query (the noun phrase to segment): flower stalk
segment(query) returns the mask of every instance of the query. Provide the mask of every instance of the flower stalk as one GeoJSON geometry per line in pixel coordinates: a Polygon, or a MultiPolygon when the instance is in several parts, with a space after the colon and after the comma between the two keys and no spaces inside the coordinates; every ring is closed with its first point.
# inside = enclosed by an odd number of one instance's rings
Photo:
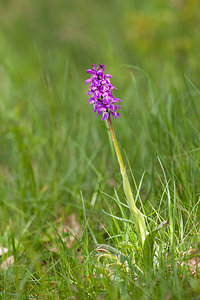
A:
{"type": "Polygon", "coordinates": [[[147,232],[146,227],[145,220],[142,214],[137,207],[136,208],[135,202],[131,188],[129,181],[123,161],[116,137],[112,124],[110,116],[109,116],[107,120],[111,135],[116,154],[120,168],[121,175],[123,180],[123,187],[126,198],[131,211],[135,221],[137,231],[140,237],[143,246],[146,236],[147,232]]]}

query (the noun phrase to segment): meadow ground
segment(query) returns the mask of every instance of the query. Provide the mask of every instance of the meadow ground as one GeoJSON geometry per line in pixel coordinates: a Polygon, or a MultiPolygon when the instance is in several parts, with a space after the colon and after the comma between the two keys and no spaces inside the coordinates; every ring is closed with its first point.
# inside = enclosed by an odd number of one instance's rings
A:
{"type": "Polygon", "coordinates": [[[200,237],[199,209],[200,195],[200,86],[199,82],[200,60],[199,51],[200,9],[198,0],[182,1],[164,1],[160,0],[142,1],[120,0],[38,1],[9,0],[0,2],[0,220],[0,298],[5,299],[192,299],[200,299],[199,267],[200,237]],[[152,268],[146,269],[143,255],[138,247],[133,219],[126,205],[119,168],[109,138],[106,123],[96,117],[87,101],[85,81],[88,77],[86,70],[94,64],[104,63],[107,71],[113,75],[112,83],[119,88],[114,94],[124,101],[119,117],[113,123],[137,204],[145,216],[149,232],[163,222],[169,223],[157,233],[155,243],[155,254],[152,268]]]}

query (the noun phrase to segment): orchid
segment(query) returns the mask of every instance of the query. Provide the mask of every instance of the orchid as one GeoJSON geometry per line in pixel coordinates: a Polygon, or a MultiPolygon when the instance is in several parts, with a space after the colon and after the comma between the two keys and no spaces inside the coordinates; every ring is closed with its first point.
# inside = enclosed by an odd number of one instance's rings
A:
{"type": "Polygon", "coordinates": [[[87,71],[91,76],[92,77],[86,80],[86,84],[90,83],[90,87],[88,92],[87,95],[91,96],[88,102],[93,105],[93,111],[98,114],[96,115],[98,116],[102,115],[102,116],[101,120],[108,119],[110,115],[110,114],[115,117],[113,118],[118,118],[120,114],[116,111],[122,106],[116,104],[123,101],[118,98],[114,98],[113,93],[112,95],[113,90],[117,88],[110,83],[110,79],[113,77],[109,74],[104,74],[105,66],[100,64],[99,65],[96,70],[96,68],[94,64],[92,69],[88,69],[87,71]]]}
{"type": "Polygon", "coordinates": [[[144,216],[136,206],[135,202],[125,167],[112,124],[111,119],[111,114],[115,118],[119,117],[119,113],[117,111],[120,107],[120,105],[116,105],[119,101],[121,102],[122,100],[113,97],[112,92],[115,88],[110,82],[110,78],[113,77],[109,74],[104,74],[105,66],[100,64],[97,70],[93,63],[93,68],[86,71],[92,76],[86,80],[86,84],[90,83],[90,87],[87,95],[92,96],[89,100],[89,104],[93,104],[93,111],[97,113],[97,117],[98,116],[102,115],[101,121],[102,120],[106,119],[108,124],[112,140],[115,150],[119,165],[123,183],[123,187],[126,198],[132,214],[134,218],[137,232],[139,237],[142,244],[143,245],[145,241],[147,233],[145,221],[144,216]]]}

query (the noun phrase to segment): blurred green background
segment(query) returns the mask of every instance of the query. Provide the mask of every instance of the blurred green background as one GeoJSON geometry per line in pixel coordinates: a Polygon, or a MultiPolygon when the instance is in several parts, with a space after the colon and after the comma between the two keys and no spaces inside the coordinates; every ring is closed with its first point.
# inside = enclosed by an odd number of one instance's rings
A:
{"type": "Polygon", "coordinates": [[[105,64],[107,72],[113,75],[113,84],[119,88],[115,95],[124,100],[121,116],[114,124],[121,148],[125,149],[136,178],[140,178],[143,170],[147,171],[145,192],[146,196],[154,190],[156,181],[155,166],[158,162],[156,156],[160,156],[171,176],[171,170],[177,169],[175,175],[180,181],[183,172],[191,189],[196,191],[195,176],[191,178],[191,170],[198,172],[198,157],[191,161],[191,154],[181,157],[187,153],[199,147],[199,108],[198,103],[199,89],[200,8],[198,0],[183,1],[179,0],[164,1],[160,0],[142,1],[103,1],[77,0],[71,1],[64,0],[34,1],[11,0],[0,2],[0,118],[1,148],[0,148],[2,196],[4,202],[13,201],[27,211],[37,206],[35,199],[43,199],[44,210],[53,208],[56,203],[74,203],[81,189],[90,197],[103,182],[113,190],[113,177],[120,179],[118,167],[114,168],[104,123],[92,113],[92,107],[87,104],[87,88],[84,82],[87,78],[86,69],[97,63],[105,64]],[[45,186],[49,193],[40,193],[45,186]]]}
{"type": "MultiPolygon", "coordinates": [[[[0,0],[0,213],[0,247],[6,247],[8,253],[0,256],[0,295],[7,299],[23,299],[38,296],[44,299],[66,299],[67,294],[71,300],[77,292],[77,299],[93,299],[100,295],[100,299],[118,299],[118,287],[132,298],[136,291],[141,296],[144,288],[144,299],[149,299],[150,290],[155,299],[190,299],[194,296],[189,279],[191,275],[181,260],[190,247],[196,247],[199,240],[199,226],[200,128],[200,88],[199,78],[200,70],[200,0],[139,0],[47,0],[0,0]],[[151,278],[147,284],[134,277],[134,270],[127,271],[126,280],[117,279],[118,284],[114,287],[109,271],[105,274],[94,252],[97,243],[110,244],[121,251],[131,238],[132,227],[105,214],[102,209],[117,216],[122,216],[113,199],[116,188],[120,201],[124,202],[119,166],[110,146],[105,123],[92,112],[92,106],[86,104],[88,100],[85,81],[88,77],[86,70],[99,63],[106,65],[106,73],[112,73],[112,83],[118,88],[114,95],[123,100],[123,106],[120,110],[120,118],[112,121],[126,163],[128,175],[131,179],[131,169],[138,185],[144,171],[145,175],[141,185],[140,194],[145,214],[151,227],[156,227],[158,222],[170,219],[170,225],[163,230],[159,242],[162,246],[162,264],[156,267],[154,285],[151,278]],[[2,265],[9,254],[12,258],[12,264],[4,274],[2,265]],[[84,208],[80,193],[84,200],[88,229],[84,228],[84,208]],[[75,240],[70,232],[75,228],[79,232],[75,240]],[[170,233],[173,238],[173,252],[170,247],[170,233]],[[92,276],[99,267],[99,277],[92,276]],[[73,246],[67,242],[67,237],[73,241],[73,246]],[[103,271],[107,278],[101,277],[103,271]],[[70,218],[75,221],[70,224],[70,218]]],[[[132,180],[134,196],[138,192],[132,180]]],[[[134,249],[130,257],[132,262],[134,249]]],[[[142,207],[138,200],[137,207],[142,207]]],[[[113,270],[118,275],[119,269],[113,270]]]]}
{"type": "Polygon", "coordinates": [[[1,50],[7,44],[8,50],[21,62],[20,57],[24,62],[28,55],[30,61],[38,61],[36,53],[39,52],[42,58],[47,56],[51,52],[54,57],[54,61],[62,61],[63,56],[73,62],[73,66],[81,70],[90,64],[102,60],[111,67],[123,64],[136,64],[151,70],[153,62],[160,74],[169,63],[196,71],[196,54],[198,57],[199,41],[198,37],[199,31],[199,0],[184,1],[178,0],[164,1],[160,0],[142,1],[63,1],[16,1],[9,1],[1,1],[1,50]]]}

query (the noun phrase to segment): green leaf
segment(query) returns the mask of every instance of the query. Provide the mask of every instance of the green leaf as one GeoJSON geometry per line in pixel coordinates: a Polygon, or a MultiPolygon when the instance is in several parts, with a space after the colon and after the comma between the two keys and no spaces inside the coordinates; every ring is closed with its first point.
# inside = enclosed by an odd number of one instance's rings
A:
{"type": "Polygon", "coordinates": [[[164,221],[155,229],[150,233],[147,236],[144,243],[143,250],[143,254],[144,266],[147,272],[148,271],[153,267],[154,247],[154,244],[156,233],[165,226],[168,225],[168,222],[164,221]]]}
{"type": "Polygon", "coordinates": [[[200,294],[200,280],[199,280],[195,278],[191,278],[190,280],[190,284],[192,288],[196,293],[200,294]]]}

